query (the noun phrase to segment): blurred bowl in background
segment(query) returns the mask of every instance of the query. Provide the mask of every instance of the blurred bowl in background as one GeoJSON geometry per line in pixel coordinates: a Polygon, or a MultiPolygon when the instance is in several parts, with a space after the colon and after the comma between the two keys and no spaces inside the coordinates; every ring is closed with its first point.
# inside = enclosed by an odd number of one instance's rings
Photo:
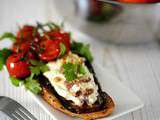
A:
{"type": "Polygon", "coordinates": [[[60,16],[61,15],[65,21],[75,28],[86,34],[99,40],[105,40],[112,43],[123,44],[137,44],[142,43],[151,42],[156,39],[157,30],[159,30],[159,34],[160,32],[160,28],[159,24],[160,20],[160,3],[142,4],[132,4],[120,3],[112,1],[106,2],[108,1],[102,0],[104,1],[96,0],[54,0],[54,4],[60,16]]]}

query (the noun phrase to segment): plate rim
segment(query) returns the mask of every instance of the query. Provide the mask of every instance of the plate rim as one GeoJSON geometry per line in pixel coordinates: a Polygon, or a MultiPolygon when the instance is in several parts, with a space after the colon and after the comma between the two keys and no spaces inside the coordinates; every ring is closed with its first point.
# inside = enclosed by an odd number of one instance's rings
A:
{"type": "MultiPolygon", "coordinates": [[[[120,81],[119,82],[120,84],[127,89],[135,96],[136,96],[139,102],[136,106],[135,104],[135,107],[129,109],[117,114],[110,117],[111,116],[106,117],[106,120],[112,120],[116,118],[118,118],[122,116],[138,110],[143,108],[144,106],[144,104],[140,98],[128,87],[120,81]]],[[[55,120],[59,120],[51,113],[53,112],[48,110],[48,108],[42,103],[44,102],[49,105],[41,96],[40,98],[40,95],[35,94],[29,91],[28,92],[35,101],[36,102],[37,102],[40,107],[42,107],[45,112],[55,120]]],[[[95,65],[101,68],[99,69],[108,69],[106,68],[105,68],[101,65],[99,64],[95,65]]],[[[116,108],[116,102],[115,104],[115,110],[116,108]]],[[[113,97],[112,98],[114,101],[113,97]]],[[[53,109],[55,110],[54,107],[53,109]]],[[[113,112],[114,114],[114,111],[113,112]]]]}

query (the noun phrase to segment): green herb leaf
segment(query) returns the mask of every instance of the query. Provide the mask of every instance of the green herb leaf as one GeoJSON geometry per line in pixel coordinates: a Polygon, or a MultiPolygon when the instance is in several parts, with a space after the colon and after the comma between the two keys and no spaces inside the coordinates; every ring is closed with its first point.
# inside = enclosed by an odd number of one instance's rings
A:
{"type": "Polygon", "coordinates": [[[46,65],[41,65],[40,68],[41,72],[43,73],[49,70],[48,66],[46,65]]]}
{"type": "Polygon", "coordinates": [[[23,85],[23,81],[21,79],[13,78],[15,77],[10,77],[11,82],[14,86],[19,87],[22,83],[23,85]]]}
{"type": "Polygon", "coordinates": [[[84,66],[80,64],[79,67],[78,71],[80,72],[78,73],[85,75],[86,73],[85,67],[84,66]]]}
{"type": "Polygon", "coordinates": [[[76,53],[84,57],[90,62],[94,61],[93,60],[93,57],[90,51],[90,47],[89,44],[84,44],[80,42],[77,42],[73,41],[71,45],[71,51],[74,53],[76,53]]]}
{"type": "Polygon", "coordinates": [[[30,62],[33,66],[30,67],[31,73],[35,73],[33,74],[38,75],[42,72],[45,72],[49,70],[47,65],[44,63],[40,61],[32,60],[30,60],[30,62]]]}
{"type": "Polygon", "coordinates": [[[42,89],[39,82],[37,80],[33,79],[26,79],[25,88],[36,94],[40,93],[42,90],[42,89]]]}
{"type": "Polygon", "coordinates": [[[49,23],[44,24],[44,26],[47,26],[51,29],[59,29],[60,27],[60,26],[52,22],[47,22],[49,23]]]}
{"type": "Polygon", "coordinates": [[[38,65],[39,63],[40,62],[36,60],[32,60],[32,58],[29,62],[33,65],[38,65]]]}
{"type": "Polygon", "coordinates": [[[5,48],[1,50],[0,51],[0,70],[2,70],[4,65],[5,65],[7,59],[12,53],[12,51],[6,48],[5,48]]]}
{"type": "Polygon", "coordinates": [[[34,73],[30,73],[32,74],[27,78],[29,79],[33,79],[35,75],[34,73]]]}
{"type": "Polygon", "coordinates": [[[37,29],[39,29],[43,31],[47,31],[45,29],[45,27],[47,27],[51,30],[56,29],[60,29],[60,26],[52,22],[48,22],[44,24],[43,24],[39,22],[37,22],[37,29]]]}
{"type": "Polygon", "coordinates": [[[64,24],[65,26],[64,22],[65,21],[61,22],[60,27],[60,28],[64,28],[64,24]]]}
{"type": "Polygon", "coordinates": [[[77,75],[73,72],[75,71],[71,70],[69,71],[65,71],[64,73],[67,81],[71,81],[77,78],[77,75]]]}
{"type": "Polygon", "coordinates": [[[30,60],[30,63],[35,66],[40,66],[46,64],[44,62],[35,60],[30,60]]]}
{"type": "Polygon", "coordinates": [[[68,81],[71,81],[77,78],[77,74],[76,76],[77,70],[77,64],[67,63],[63,65],[64,73],[65,76],[68,81]]]}
{"type": "Polygon", "coordinates": [[[63,56],[65,54],[66,50],[66,48],[64,44],[62,43],[60,43],[60,56],[63,56]]]}
{"type": "Polygon", "coordinates": [[[4,32],[6,33],[2,34],[2,36],[0,36],[0,40],[7,39],[11,39],[9,40],[15,41],[16,40],[16,36],[12,33],[8,32],[4,32]]]}
{"type": "Polygon", "coordinates": [[[35,75],[39,75],[40,73],[40,68],[39,67],[35,67],[31,66],[30,69],[32,74],[33,72],[35,75]]]}
{"type": "Polygon", "coordinates": [[[82,75],[86,74],[86,72],[85,67],[81,64],[77,64],[67,63],[63,65],[64,73],[65,76],[68,81],[72,81],[72,80],[76,79],[78,74],[84,74],[82,75]]]}

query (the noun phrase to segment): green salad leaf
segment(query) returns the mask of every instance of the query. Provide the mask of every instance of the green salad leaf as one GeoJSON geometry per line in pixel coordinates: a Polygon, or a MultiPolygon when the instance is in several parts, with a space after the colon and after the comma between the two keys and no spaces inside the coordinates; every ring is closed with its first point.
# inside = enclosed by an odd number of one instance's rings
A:
{"type": "Polygon", "coordinates": [[[40,84],[36,78],[36,76],[40,75],[41,73],[42,71],[42,73],[48,71],[49,70],[47,65],[45,65],[47,64],[41,61],[34,60],[30,60],[30,62],[32,65],[31,67],[30,65],[31,75],[27,78],[25,80],[25,88],[36,94],[40,93],[42,89],[40,85],[40,84]]]}
{"type": "Polygon", "coordinates": [[[93,60],[93,57],[91,53],[89,44],[84,44],[80,42],[77,42],[73,41],[71,45],[71,50],[72,52],[80,55],[84,57],[90,62],[94,61],[93,60]]]}
{"type": "Polygon", "coordinates": [[[42,89],[39,82],[38,81],[34,79],[26,78],[25,87],[27,89],[36,94],[40,93],[42,90],[42,89]]]}
{"type": "Polygon", "coordinates": [[[14,86],[18,87],[25,82],[23,80],[12,77],[10,77],[11,82],[14,86]]]}
{"type": "Polygon", "coordinates": [[[13,41],[16,41],[16,37],[13,33],[9,32],[7,32],[3,33],[0,37],[0,40],[7,39],[9,39],[13,41]]]}
{"type": "Polygon", "coordinates": [[[40,68],[40,67],[35,66],[37,67],[30,66],[31,73],[34,73],[35,75],[39,75],[41,71],[40,68]]]}
{"type": "Polygon", "coordinates": [[[5,48],[1,50],[0,51],[0,70],[2,70],[4,65],[5,65],[7,59],[12,53],[12,51],[6,48],[5,48]]]}
{"type": "Polygon", "coordinates": [[[66,51],[66,47],[65,47],[64,43],[60,43],[60,56],[63,56],[64,55],[66,51]]]}
{"type": "Polygon", "coordinates": [[[48,66],[44,63],[42,61],[30,60],[30,61],[33,66],[30,67],[31,73],[35,73],[33,74],[38,75],[42,72],[45,72],[49,70],[48,66]]]}

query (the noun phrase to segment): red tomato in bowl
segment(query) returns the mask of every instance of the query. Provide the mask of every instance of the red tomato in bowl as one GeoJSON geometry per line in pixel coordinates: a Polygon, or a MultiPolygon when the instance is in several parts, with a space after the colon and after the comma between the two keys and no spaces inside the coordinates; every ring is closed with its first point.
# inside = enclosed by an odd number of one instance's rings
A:
{"type": "Polygon", "coordinates": [[[16,53],[18,54],[14,54],[10,56],[9,56],[6,62],[6,66],[8,71],[11,77],[12,76],[16,78],[24,78],[30,75],[31,71],[30,73],[29,64],[28,65],[27,61],[23,60],[24,58],[24,54],[22,53],[16,53]]]}

